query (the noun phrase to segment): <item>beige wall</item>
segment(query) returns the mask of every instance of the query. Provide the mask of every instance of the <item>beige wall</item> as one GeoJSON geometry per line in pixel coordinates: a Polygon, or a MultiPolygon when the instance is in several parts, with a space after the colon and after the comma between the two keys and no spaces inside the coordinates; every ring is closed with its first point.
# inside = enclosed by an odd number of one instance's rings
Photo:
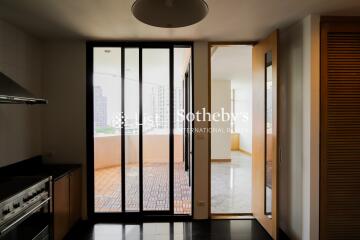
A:
{"type": "MultiPolygon", "coordinates": [[[[210,149],[210,137],[208,133],[197,132],[199,133],[195,133],[194,146],[194,162],[195,166],[194,173],[195,178],[194,181],[194,219],[203,219],[208,218],[209,202],[209,169],[210,149]]],[[[208,113],[210,111],[209,93],[208,91],[209,87],[208,80],[208,42],[194,42],[194,99],[195,111],[201,111],[204,107],[208,113]]],[[[195,122],[195,129],[208,128],[208,122],[195,122]]]]}
{"type": "Polygon", "coordinates": [[[303,231],[302,238],[308,240],[314,240],[318,239],[319,233],[319,153],[319,146],[320,138],[319,134],[320,130],[320,16],[316,15],[310,15],[303,20],[305,29],[307,33],[305,40],[304,38],[305,48],[304,59],[307,64],[303,68],[304,83],[303,86],[303,108],[304,112],[303,119],[303,137],[303,209],[303,231]]]}
{"type": "Polygon", "coordinates": [[[319,35],[319,27],[318,16],[309,16],[284,30],[280,31],[280,123],[280,145],[281,151],[279,196],[280,228],[292,239],[317,239],[318,217],[318,166],[318,124],[319,90],[318,86],[319,80],[319,49],[318,45],[319,35]]]}
{"type": "Polygon", "coordinates": [[[43,136],[44,140],[43,147],[44,154],[50,153],[49,160],[53,162],[70,163],[81,163],[85,161],[86,142],[85,138],[86,128],[86,63],[85,42],[63,42],[61,43],[48,43],[44,44],[44,78],[43,83],[44,95],[49,101],[48,105],[44,107],[44,115],[43,120],[44,132],[43,136]]]}
{"type": "MultiPolygon", "coordinates": [[[[41,111],[44,106],[40,105],[33,106],[23,105],[0,104],[0,167],[7,165],[41,154],[42,151],[41,146],[41,111]]],[[[42,88],[41,84],[42,78],[42,53],[39,41],[20,30],[0,20],[0,71],[7,75],[36,96],[42,96],[42,88]]]]}
{"type": "Polygon", "coordinates": [[[44,46],[44,62],[43,85],[44,96],[49,100],[49,104],[44,107],[44,112],[42,120],[43,128],[43,152],[46,156],[48,162],[55,163],[83,163],[83,213],[85,217],[86,204],[85,206],[86,196],[86,119],[86,61],[85,42],[79,42],[75,41],[69,42],[47,42],[44,46]]]}
{"type": "MultiPolygon", "coordinates": [[[[211,126],[213,131],[211,133],[211,159],[231,159],[231,121],[222,121],[221,119],[218,121],[212,121],[211,126]]],[[[231,81],[225,80],[211,80],[211,110],[212,114],[220,114],[223,108],[225,113],[231,113],[231,81]]]]}
{"type": "MultiPolygon", "coordinates": [[[[252,78],[248,79],[244,79],[231,81],[231,88],[236,90],[237,103],[235,105],[235,112],[244,114],[236,119],[237,123],[237,127],[236,132],[240,134],[240,149],[252,154],[252,78]]],[[[250,60],[251,62],[252,58],[251,56],[250,60]]]]}

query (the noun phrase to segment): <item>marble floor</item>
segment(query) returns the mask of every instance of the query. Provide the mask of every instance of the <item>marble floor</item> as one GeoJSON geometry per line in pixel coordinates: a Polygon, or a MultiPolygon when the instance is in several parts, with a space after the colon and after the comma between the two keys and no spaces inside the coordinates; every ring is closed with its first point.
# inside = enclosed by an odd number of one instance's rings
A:
{"type": "Polygon", "coordinates": [[[252,163],[251,156],[245,154],[241,152],[232,152],[232,157],[231,162],[213,162],[211,165],[211,212],[216,214],[217,213],[251,213],[251,203],[252,181],[252,163]]]}

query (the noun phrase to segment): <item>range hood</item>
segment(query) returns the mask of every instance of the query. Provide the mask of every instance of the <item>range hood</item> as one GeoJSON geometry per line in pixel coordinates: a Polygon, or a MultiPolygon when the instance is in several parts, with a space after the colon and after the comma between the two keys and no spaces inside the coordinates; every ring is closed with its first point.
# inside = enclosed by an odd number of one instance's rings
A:
{"type": "Polygon", "coordinates": [[[0,104],[47,104],[47,100],[35,97],[24,88],[18,84],[13,80],[1,72],[0,73],[0,104]]]}

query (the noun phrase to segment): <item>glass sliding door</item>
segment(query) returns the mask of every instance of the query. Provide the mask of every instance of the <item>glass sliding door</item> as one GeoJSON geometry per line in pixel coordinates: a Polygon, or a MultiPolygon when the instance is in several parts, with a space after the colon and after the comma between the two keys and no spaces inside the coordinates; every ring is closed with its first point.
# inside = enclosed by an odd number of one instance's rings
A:
{"type": "Polygon", "coordinates": [[[191,214],[191,171],[192,167],[191,144],[191,122],[186,120],[185,116],[192,111],[191,86],[191,48],[187,47],[176,47],[174,50],[174,92],[173,96],[174,106],[174,180],[174,214],[191,214]]]}
{"type": "Polygon", "coordinates": [[[139,80],[139,48],[125,48],[124,77],[124,97],[125,135],[125,211],[129,212],[134,211],[140,211],[140,193],[139,189],[140,185],[139,183],[140,175],[139,162],[140,158],[139,153],[139,80]]]}
{"type": "Polygon", "coordinates": [[[185,215],[192,215],[192,189],[191,185],[192,153],[192,124],[179,116],[192,111],[191,66],[191,45],[179,48],[172,44],[149,44],[133,43],[115,44],[108,48],[103,42],[96,47],[96,43],[90,48],[89,55],[92,61],[88,61],[89,79],[88,90],[91,94],[91,117],[87,125],[88,133],[88,153],[90,160],[88,171],[93,178],[90,182],[89,198],[90,208],[90,213],[99,216],[114,214],[127,216],[164,215],[180,214],[185,215]]]}
{"type": "Polygon", "coordinates": [[[170,83],[170,54],[169,49],[143,49],[142,59],[143,69],[143,152],[143,209],[150,211],[160,210],[163,211],[169,211],[170,191],[170,152],[169,154],[170,146],[170,83]]]}
{"type": "Polygon", "coordinates": [[[119,199],[122,197],[121,154],[121,115],[122,94],[121,73],[122,69],[121,54],[121,48],[116,48],[98,47],[93,50],[94,57],[93,76],[93,115],[94,167],[94,190],[95,212],[122,212],[122,203],[119,199]]]}

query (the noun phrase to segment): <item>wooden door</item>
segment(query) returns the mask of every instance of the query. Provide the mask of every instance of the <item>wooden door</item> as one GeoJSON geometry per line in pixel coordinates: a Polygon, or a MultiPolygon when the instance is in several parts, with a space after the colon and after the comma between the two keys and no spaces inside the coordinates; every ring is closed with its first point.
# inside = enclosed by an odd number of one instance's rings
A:
{"type": "Polygon", "coordinates": [[[53,196],[54,200],[54,239],[56,240],[60,240],[64,238],[67,233],[69,229],[69,177],[70,176],[66,175],[65,176],[59,179],[54,182],[54,192],[53,196]]]}
{"type": "Polygon", "coordinates": [[[277,168],[278,164],[277,135],[277,94],[278,78],[277,74],[278,70],[278,30],[254,46],[253,51],[253,172],[252,179],[253,177],[252,211],[254,216],[258,221],[274,239],[277,239],[278,231],[277,196],[278,173],[277,168]]]}
{"type": "Polygon", "coordinates": [[[320,239],[360,239],[360,140],[360,18],[332,18],[321,18],[321,79],[320,149],[320,239]]]}
{"type": "Polygon", "coordinates": [[[81,209],[82,211],[81,205],[82,195],[82,191],[81,182],[82,184],[81,177],[81,168],[78,168],[70,173],[70,191],[69,218],[69,224],[70,228],[78,221],[80,220],[81,216],[81,209]]]}

